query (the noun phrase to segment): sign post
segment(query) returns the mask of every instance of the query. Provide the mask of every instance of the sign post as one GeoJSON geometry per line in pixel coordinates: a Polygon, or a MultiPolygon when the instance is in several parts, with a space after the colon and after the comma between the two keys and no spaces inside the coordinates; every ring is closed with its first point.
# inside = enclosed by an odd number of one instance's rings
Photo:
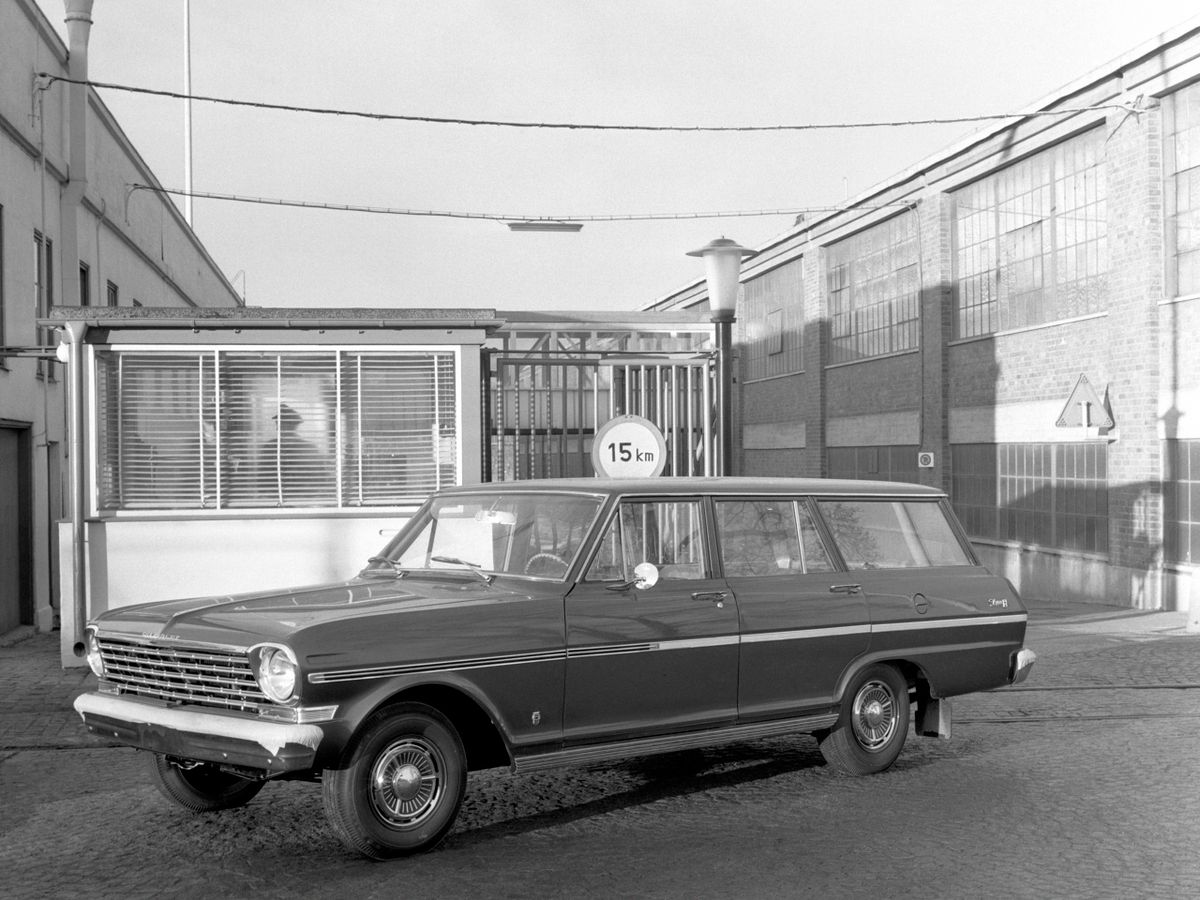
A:
{"type": "Polygon", "coordinates": [[[613,418],[600,427],[595,437],[592,450],[592,461],[597,475],[613,478],[652,477],[662,475],[667,459],[665,440],[659,428],[647,419],[636,415],[624,415],[613,418]]]}

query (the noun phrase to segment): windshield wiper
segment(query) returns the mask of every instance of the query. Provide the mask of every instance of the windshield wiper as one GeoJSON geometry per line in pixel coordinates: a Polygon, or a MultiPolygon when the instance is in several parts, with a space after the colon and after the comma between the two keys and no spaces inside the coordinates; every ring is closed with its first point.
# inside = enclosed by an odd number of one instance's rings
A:
{"type": "Polygon", "coordinates": [[[378,569],[374,568],[376,566],[386,566],[388,570],[387,574],[393,577],[401,578],[408,574],[408,570],[399,568],[394,560],[384,556],[373,556],[368,559],[368,563],[373,564],[362,570],[361,575],[367,575],[378,574],[378,569]]]}
{"type": "Polygon", "coordinates": [[[487,584],[491,584],[495,576],[484,571],[478,564],[472,563],[456,557],[442,556],[431,556],[432,561],[467,567],[487,584]]]}

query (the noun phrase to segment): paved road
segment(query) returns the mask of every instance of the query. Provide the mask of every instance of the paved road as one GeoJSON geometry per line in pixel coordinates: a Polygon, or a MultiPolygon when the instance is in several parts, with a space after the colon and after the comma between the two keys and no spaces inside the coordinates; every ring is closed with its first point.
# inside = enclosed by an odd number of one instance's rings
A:
{"type": "MultiPolygon", "coordinates": [[[[831,773],[809,737],[753,742],[722,749],[523,776],[494,771],[473,776],[459,824],[442,848],[418,858],[373,864],[342,851],[324,824],[318,786],[273,783],[242,811],[191,816],[166,805],[142,775],[143,756],[127,749],[98,747],[70,723],[57,735],[38,711],[0,705],[0,896],[11,897],[493,897],[1197,897],[1200,889],[1200,637],[1186,635],[1174,618],[1111,612],[1036,617],[1029,640],[1040,661],[1026,686],[957,700],[955,736],[948,742],[911,737],[895,768],[877,777],[853,778],[831,773]]],[[[0,689],[15,670],[0,652],[0,689]]]]}

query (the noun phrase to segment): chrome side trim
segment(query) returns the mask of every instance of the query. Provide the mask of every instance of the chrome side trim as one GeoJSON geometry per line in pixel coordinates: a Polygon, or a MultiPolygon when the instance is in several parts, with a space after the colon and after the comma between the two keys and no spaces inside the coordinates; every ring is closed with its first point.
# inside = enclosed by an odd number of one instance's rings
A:
{"type": "Polygon", "coordinates": [[[511,770],[521,773],[562,766],[595,763],[628,757],[656,754],[795,733],[804,733],[832,727],[838,720],[838,712],[826,713],[771,722],[732,726],[723,728],[600,744],[547,753],[515,756],[511,770]]]}
{"type": "Polygon", "coordinates": [[[740,643],[740,637],[735,634],[711,637],[684,639],[677,640],[614,645],[604,645],[592,647],[568,648],[566,654],[567,658],[579,658],[636,652],[681,650],[736,645],[740,643]]]}
{"type": "Polygon", "coordinates": [[[307,680],[313,684],[335,683],[391,677],[408,674],[453,671],[564,660],[567,656],[565,649],[550,650],[448,660],[437,662],[425,662],[329,671],[308,674],[307,680]]]}
{"type": "Polygon", "coordinates": [[[871,632],[890,632],[920,630],[940,628],[968,627],[1007,624],[1028,621],[1028,615],[1024,613],[991,616],[978,616],[949,619],[934,619],[926,621],[908,621],[871,624],[871,632]]]}
{"type": "Polygon", "coordinates": [[[838,626],[825,628],[799,629],[751,634],[741,636],[741,643],[754,643],[816,638],[834,637],[847,635],[868,633],[872,630],[869,624],[864,623],[860,625],[838,626]]]}

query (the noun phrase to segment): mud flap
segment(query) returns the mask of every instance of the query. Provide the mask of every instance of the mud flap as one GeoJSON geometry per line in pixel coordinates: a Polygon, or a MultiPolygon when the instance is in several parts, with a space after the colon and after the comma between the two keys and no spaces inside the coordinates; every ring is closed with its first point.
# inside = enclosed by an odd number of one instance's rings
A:
{"type": "Polygon", "coordinates": [[[949,699],[924,698],[918,703],[915,719],[915,730],[918,735],[928,737],[935,737],[945,740],[950,740],[952,732],[952,705],[949,699]]]}

